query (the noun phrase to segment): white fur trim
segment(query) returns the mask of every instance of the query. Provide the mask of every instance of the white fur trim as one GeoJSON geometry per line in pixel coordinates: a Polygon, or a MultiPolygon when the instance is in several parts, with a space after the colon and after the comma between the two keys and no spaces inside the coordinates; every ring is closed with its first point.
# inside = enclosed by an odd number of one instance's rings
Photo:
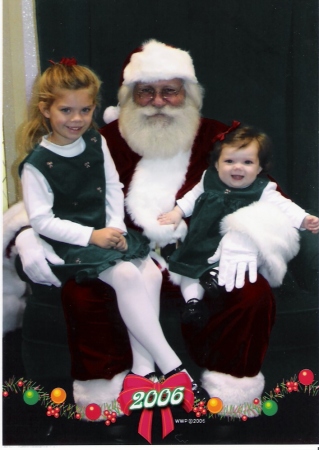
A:
{"type": "Polygon", "coordinates": [[[179,285],[181,285],[182,275],[172,272],[169,271],[169,280],[175,285],[181,286],[179,285]]]}
{"type": "Polygon", "coordinates": [[[103,119],[106,124],[108,124],[118,119],[119,117],[120,112],[120,108],[118,104],[117,106],[110,106],[106,108],[103,115],[103,119]]]}
{"type": "Polygon", "coordinates": [[[182,220],[175,231],[173,225],[160,225],[158,221],[158,216],[162,213],[167,212],[174,208],[175,204],[175,196],[184,181],[187,168],[189,162],[190,152],[180,152],[176,155],[166,159],[152,159],[142,158],[137,165],[131,182],[129,191],[126,197],[125,202],[127,210],[134,222],[142,228],[144,233],[151,241],[151,247],[154,249],[156,244],[162,247],[170,243],[174,243],[179,239],[184,239],[187,232],[187,224],[182,220]]]}
{"type": "Polygon", "coordinates": [[[26,297],[25,299],[26,284],[19,277],[15,269],[14,262],[17,253],[14,245],[11,249],[11,254],[9,258],[6,255],[6,250],[8,245],[18,231],[24,226],[29,225],[29,221],[22,201],[7,209],[3,216],[3,334],[21,327],[22,323],[23,314],[25,307],[26,297]]]}
{"type": "Polygon", "coordinates": [[[252,417],[259,415],[258,409],[253,407],[253,399],[261,397],[265,383],[264,377],[260,371],[255,377],[248,377],[238,378],[231,375],[207,370],[203,372],[201,379],[203,388],[209,393],[210,397],[217,397],[221,399],[224,406],[219,415],[234,416],[234,411],[239,410],[239,416],[243,415],[243,411],[247,416],[252,417]],[[234,406],[230,410],[229,406],[234,406]],[[246,409],[244,410],[244,404],[246,409]]]}
{"type": "Polygon", "coordinates": [[[230,231],[236,231],[245,234],[254,242],[258,249],[258,263],[259,271],[268,281],[272,287],[280,286],[287,271],[287,263],[299,252],[299,234],[297,230],[291,226],[290,220],[281,210],[278,206],[266,202],[260,201],[240,209],[224,218],[221,223],[221,234],[223,235],[230,231]]]}
{"type": "Polygon", "coordinates": [[[150,251],[150,256],[152,259],[156,261],[159,266],[159,267],[162,272],[167,269],[168,269],[168,266],[164,258],[155,251],[150,251]]]}
{"type": "Polygon", "coordinates": [[[197,84],[192,58],[186,51],[166,45],[153,39],[143,44],[143,50],[132,54],[130,61],[124,70],[123,77],[124,79],[123,84],[128,85],[138,81],[145,82],[154,82],[160,80],[167,80],[175,78],[180,78],[197,84]]]}
{"type": "Polygon", "coordinates": [[[18,202],[6,211],[3,216],[3,249],[5,250],[7,246],[11,240],[15,235],[17,231],[24,226],[29,225],[29,221],[23,202],[18,202]]]}
{"type": "MultiPolygon", "coordinates": [[[[83,410],[91,403],[96,403],[101,407],[102,411],[110,407],[115,404],[118,415],[123,415],[117,402],[117,399],[123,387],[123,380],[128,372],[125,371],[116,375],[110,380],[101,379],[87,380],[86,381],[74,380],[73,385],[73,397],[78,410],[83,410]]],[[[106,420],[102,413],[99,420],[106,420]]]]}

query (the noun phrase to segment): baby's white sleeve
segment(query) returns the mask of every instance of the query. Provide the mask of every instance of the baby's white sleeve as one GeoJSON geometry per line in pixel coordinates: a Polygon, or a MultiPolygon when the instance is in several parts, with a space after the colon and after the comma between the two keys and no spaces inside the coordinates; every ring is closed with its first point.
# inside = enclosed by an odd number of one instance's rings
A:
{"type": "Polygon", "coordinates": [[[269,182],[262,194],[260,201],[270,202],[278,206],[289,218],[293,227],[299,229],[304,219],[308,214],[307,212],[289,199],[285,198],[277,189],[277,184],[273,182],[269,182]]]}

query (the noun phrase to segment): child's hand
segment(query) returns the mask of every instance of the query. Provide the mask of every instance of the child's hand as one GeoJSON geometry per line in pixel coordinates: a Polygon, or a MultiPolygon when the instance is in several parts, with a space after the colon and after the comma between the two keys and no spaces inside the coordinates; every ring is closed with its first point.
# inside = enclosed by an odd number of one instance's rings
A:
{"type": "Polygon", "coordinates": [[[121,235],[121,237],[119,241],[116,245],[115,248],[120,251],[126,251],[128,247],[128,245],[126,239],[124,235],[121,235]]]}
{"type": "Polygon", "coordinates": [[[301,225],[301,228],[304,228],[310,231],[315,234],[317,234],[319,231],[319,218],[315,216],[309,215],[307,215],[304,219],[301,225]]]}
{"type": "Polygon", "coordinates": [[[175,230],[181,221],[183,216],[183,211],[177,205],[173,210],[167,213],[165,213],[161,214],[158,218],[158,222],[162,225],[168,225],[173,224],[175,230]]]}
{"type": "Polygon", "coordinates": [[[106,249],[115,248],[120,251],[123,251],[127,249],[127,245],[126,240],[122,233],[122,231],[115,228],[109,227],[93,231],[90,239],[89,243],[106,249]]]}

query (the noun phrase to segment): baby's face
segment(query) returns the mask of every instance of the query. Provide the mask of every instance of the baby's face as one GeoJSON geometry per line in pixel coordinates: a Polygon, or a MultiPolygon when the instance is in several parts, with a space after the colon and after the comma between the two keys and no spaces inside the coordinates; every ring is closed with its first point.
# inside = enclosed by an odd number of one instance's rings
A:
{"type": "Polygon", "coordinates": [[[259,149],[257,140],[254,140],[243,148],[238,148],[238,146],[226,145],[223,147],[219,158],[215,165],[221,180],[228,186],[234,188],[244,188],[249,186],[256,179],[257,175],[261,172],[262,168],[259,163],[258,151],[259,149]]]}

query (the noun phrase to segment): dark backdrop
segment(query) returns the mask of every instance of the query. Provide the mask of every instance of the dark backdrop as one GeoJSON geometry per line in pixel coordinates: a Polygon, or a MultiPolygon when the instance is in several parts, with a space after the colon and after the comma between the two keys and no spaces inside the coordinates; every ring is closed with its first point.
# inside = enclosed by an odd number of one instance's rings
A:
{"type": "Polygon", "coordinates": [[[57,62],[62,56],[76,57],[79,63],[90,66],[103,80],[103,101],[98,124],[103,125],[101,115],[105,107],[117,103],[116,95],[123,61],[130,52],[146,40],[154,38],[189,51],[194,61],[197,76],[206,93],[203,111],[203,115],[229,123],[234,119],[260,126],[273,138],[276,155],[272,174],[291,197],[305,208],[317,211],[318,201],[318,0],[96,0],[36,0],[36,11],[41,67],[42,71],[49,65],[48,60],[53,59],[57,62]]]}

